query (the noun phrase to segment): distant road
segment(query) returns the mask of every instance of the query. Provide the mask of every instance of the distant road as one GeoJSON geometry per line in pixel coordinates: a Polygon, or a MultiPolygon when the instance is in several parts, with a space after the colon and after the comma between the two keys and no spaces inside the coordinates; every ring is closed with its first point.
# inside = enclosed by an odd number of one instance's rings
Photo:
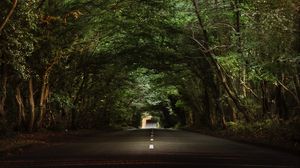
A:
{"type": "Polygon", "coordinates": [[[93,136],[70,142],[62,143],[57,145],[35,149],[23,153],[21,156],[9,158],[0,162],[0,168],[25,167],[54,167],[63,168],[70,167],[74,168],[85,167],[137,167],[141,168],[148,167],[178,167],[189,168],[189,167],[218,168],[300,168],[299,156],[294,155],[254,146],[213,137],[190,132],[158,129],[144,129],[140,130],[132,130],[110,133],[100,133],[93,136]]]}

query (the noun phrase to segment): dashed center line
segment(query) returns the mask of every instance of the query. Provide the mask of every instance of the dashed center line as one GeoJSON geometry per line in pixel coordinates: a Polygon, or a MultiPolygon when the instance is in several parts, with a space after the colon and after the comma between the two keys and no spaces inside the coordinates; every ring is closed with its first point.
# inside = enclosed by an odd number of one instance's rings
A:
{"type": "Polygon", "coordinates": [[[153,145],[154,137],[154,132],[152,128],[150,135],[150,142],[151,142],[149,146],[149,149],[152,150],[154,149],[154,143],[153,145]]]}

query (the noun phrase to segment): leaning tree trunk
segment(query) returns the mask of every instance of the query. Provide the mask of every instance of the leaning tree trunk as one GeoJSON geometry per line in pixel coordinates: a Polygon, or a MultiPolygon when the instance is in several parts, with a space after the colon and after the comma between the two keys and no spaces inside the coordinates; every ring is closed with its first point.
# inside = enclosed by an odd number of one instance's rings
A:
{"type": "Polygon", "coordinates": [[[39,104],[40,108],[38,118],[36,124],[37,129],[41,128],[42,123],[45,115],[46,109],[46,105],[49,95],[49,77],[51,73],[53,67],[58,63],[62,56],[60,52],[56,52],[55,56],[54,57],[47,66],[43,75],[42,86],[41,85],[40,96],[39,104]]]}
{"type": "Polygon", "coordinates": [[[5,26],[12,15],[17,5],[17,0],[12,0],[13,4],[7,15],[2,23],[1,22],[0,29],[0,35],[1,33],[1,32],[5,26]]]}

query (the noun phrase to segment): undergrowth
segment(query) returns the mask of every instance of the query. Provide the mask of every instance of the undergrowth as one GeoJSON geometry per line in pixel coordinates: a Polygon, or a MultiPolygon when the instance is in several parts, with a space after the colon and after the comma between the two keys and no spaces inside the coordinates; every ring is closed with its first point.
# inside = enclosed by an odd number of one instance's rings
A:
{"type": "Polygon", "coordinates": [[[227,122],[227,128],[221,131],[217,131],[224,136],[229,136],[240,140],[247,141],[255,143],[270,145],[299,152],[300,150],[300,118],[295,118],[287,121],[279,120],[268,120],[258,121],[250,123],[240,122],[227,122]]]}

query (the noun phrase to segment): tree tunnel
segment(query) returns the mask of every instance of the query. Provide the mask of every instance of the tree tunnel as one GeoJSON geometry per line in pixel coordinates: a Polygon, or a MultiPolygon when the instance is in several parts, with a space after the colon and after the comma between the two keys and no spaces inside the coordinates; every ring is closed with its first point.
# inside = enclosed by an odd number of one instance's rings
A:
{"type": "Polygon", "coordinates": [[[6,20],[0,26],[0,132],[7,130],[25,130],[30,132],[45,129],[84,128],[96,128],[140,126],[143,111],[158,111],[161,127],[195,127],[226,128],[237,123],[249,123],[261,121],[286,121],[299,119],[300,94],[299,61],[298,33],[299,21],[296,1],[214,1],[193,0],[189,1],[175,0],[113,0],[109,1],[75,0],[59,0],[27,1],[18,1],[17,7],[12,8],[10,1],[0,1],[0,20],[6,20]]]}

